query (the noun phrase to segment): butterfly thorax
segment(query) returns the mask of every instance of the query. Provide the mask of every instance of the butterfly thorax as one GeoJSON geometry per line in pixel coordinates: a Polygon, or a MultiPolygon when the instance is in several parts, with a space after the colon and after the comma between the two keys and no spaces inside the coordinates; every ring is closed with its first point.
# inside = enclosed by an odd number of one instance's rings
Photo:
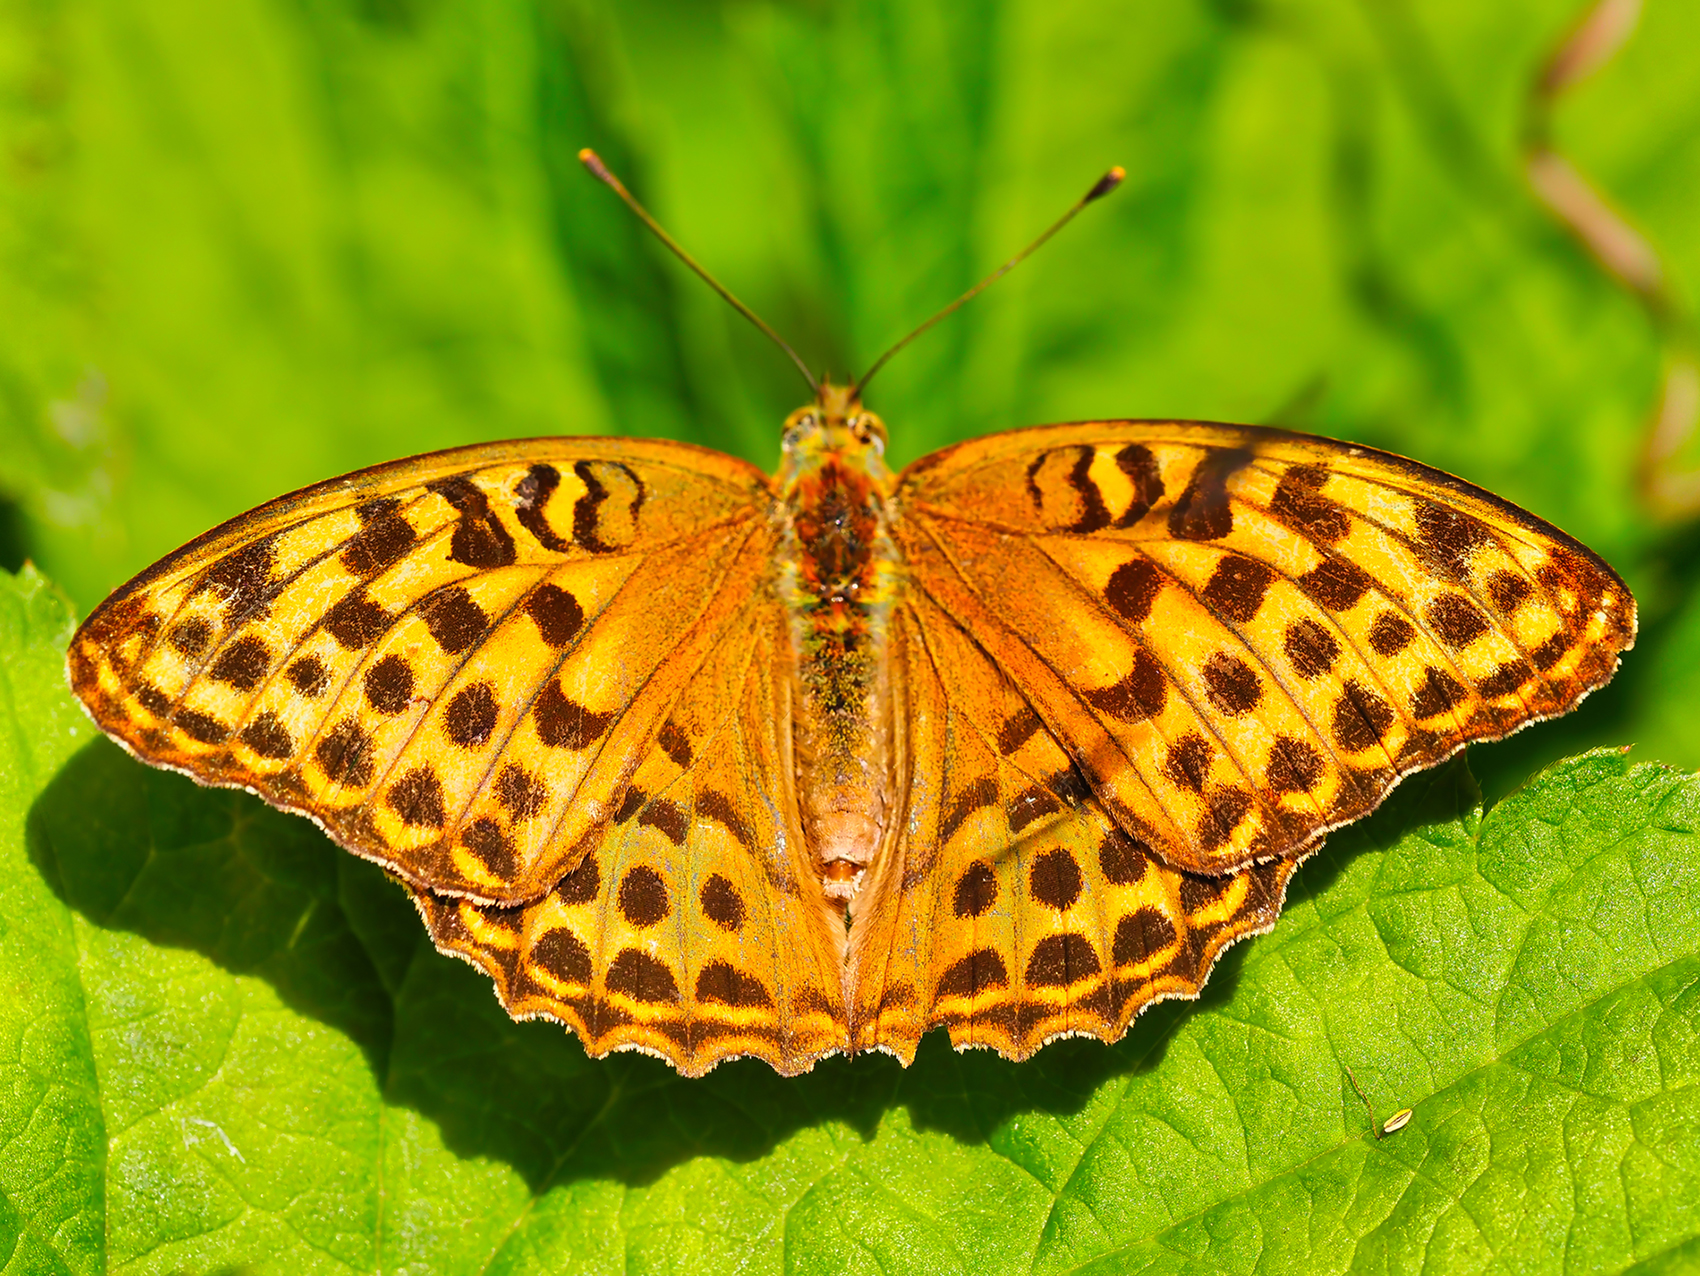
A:
{"type": "Polygon", "coordinates": [[[890,476],[883,462],[884,426],[837,389],[829,386],[820,403],[792,414],[786,424],[781,482],[781,530],[773,577],[790,620],[796,706],[793,736],[803,828],[829,899],[850,900],[880,843],[891,805],[891,694],[887,654],[890,614],[900,579],[899,562],[889,523],[890,476]]]}

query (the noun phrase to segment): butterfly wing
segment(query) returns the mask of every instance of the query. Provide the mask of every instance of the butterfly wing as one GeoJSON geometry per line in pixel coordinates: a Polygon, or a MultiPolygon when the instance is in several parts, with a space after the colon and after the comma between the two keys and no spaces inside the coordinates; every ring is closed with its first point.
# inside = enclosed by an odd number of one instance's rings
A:
{"type": "Polygon", "coordinates": [[[278,806],[316,818],[342,846],[382,864],[411,888],[443,946],[497,968],[517,951],[531,984],[501,983],[509,1004],[573,1021],[598,1048],[647,1045],[690,1070],[749,1046],[787,1067],[842,1040],[838,951],[816,883],[786,858],[800,854],[786,705],[774,706],[777,606],[768,587],[770,480],[746,463],[685,445],[624,439],[548,439],[459,449],[371,469],[282,498],[210,532],[120,589],[86,620],[69,649],[71,682],[99,724],[138,756],[211,784],[246,787],[278,806]],[[720,895],[744,920],[699,943],[685,919],[720,895]],[[697,1001],[734,1015],[744,1035],[690,1026],[697,1001]],[[526,948],[501,928],[516,916],[531,928],[526,948]],[[778,976],[773,954],[784,951],[795,969],[778,976]]]}
{"type": "Polygon", "coordinates": [[[1191,875],[1166,864],[1110,817],[1057,735],[1044,724],[1005,669],[980,644],[975,629],[917,589],[896,620],[906,717],[907,814],[889,855],[878,863],[858,896],[851,941],[855,996],[851,1033],[858,1049],[883,1048],[909,1061],[925,1029],[945,1024],[957,1045],[989,1046],[1020,1060],[1057,1036],[1085,1034],[1116,1040],[1139,1009],[1159,998],[1195,995],[1219,952],[1237,939],[1273,926],[1296,860],[1280,859],[1222,876],[1191,875]]]}
{"type": "Polygon", "coordinates": [[[783,617],[757,604],[736,619],[675,705],[661,734],[641,760],[612,818],[589,835],[585,857],[547,895],[528,904],[506,907],[415,891],[415,899],[440,949],[465,957],[492,975],[504,1005],[516,1019],[544,1015],[574,1027],[592,1055],[632,1047],[665,1057],[686,1076],[701,1075],[724,1058],[754,1054],[789,1076],[847,1045],[839,981],[844,943],[843,923],[827,910],[804,847],[794,792],[789,681],[771,674],[785,663],[783,617]]]}
{"type": "MultiPolygon", "coordinates": [[[[1220,938],[1272,925],[1288,869],[1332,828],[1371,812],[1398,779],[1475,742],[1567,710],[1609,678],[1635,633],[1634,601],[1610,567],[1555,528],[1461,481],[1386,453],[1274,430],[1193,423],[1097,422],[997,434],[921,459],[900,478],[894,529],[911,581],[902,657],[912,690],[911,812],[936,812],[935,846],[908,827],[864,906],[850,945],[859,968],[893,970],[892,986],[915,997],[915,1021],[956,1023],[981,1003],[949,1000],[961,984],[1015,1015],[999,1046],[1022,1054],[1043,1040],[1058,1004],[1082,1006],[1082,1030],[1117,1035],[1133,1003],[1200,984],[1220,938]],[[1121,954],[1155,953],[1180,983],[1132,990],[1116,947],[1123,922],[1144,915],[1157,939],[1121,954]],[[1032,873],[1057,850],[1084,884],[1075,908],[1097,909],[1095,922],[1048,907],[1032,873]],[[1161,893],[1125,895],[1106,865],[1103,838],[1124,837],[1147,870],[1132,886],[1161,893]],[[1052,997],[1038,943],[1096,974],[1052,997]],[[1002,905],[981,914],[956,907],[986,872],[1002,905]],[[1048,757],[1024,769],[997,742],[1018,735],[1048,757]],[[1010,702],[974,691],[994,670],[1020,697],[1010,702]],[[913,961],[922,930],[940,957],[913,961]],[[975,684],[953,675],[978,652],[975,684]],[[1036,801],[1054,822],[1028,821],[1036,801]]],[[[902,1040],[904,1020],[871,975],[857,1001],[856,1039],[902,1040]]]]}

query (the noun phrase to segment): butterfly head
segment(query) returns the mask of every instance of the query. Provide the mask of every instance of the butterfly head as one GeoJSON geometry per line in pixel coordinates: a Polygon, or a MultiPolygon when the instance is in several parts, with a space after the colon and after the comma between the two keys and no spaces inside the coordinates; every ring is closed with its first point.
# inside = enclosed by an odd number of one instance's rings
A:
{"type": "Polygon", "coordinates": [[[851,388],[822,383],[816,402],[794,411],[786,418],[783,440],[787,456],[794,459],[830,453],[883,456],[887,438],[886,426],[878,416],[865,410],[851,388]]]}

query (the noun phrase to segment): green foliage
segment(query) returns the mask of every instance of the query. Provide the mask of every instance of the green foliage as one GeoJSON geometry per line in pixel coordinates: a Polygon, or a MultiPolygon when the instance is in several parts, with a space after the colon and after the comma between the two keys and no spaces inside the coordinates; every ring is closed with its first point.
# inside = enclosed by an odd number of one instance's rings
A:
{"type": "Polygon", "coordinates": [[[1650,624],[1623,682],[1567,723],[1481,758],[1496,794],[1558,752],[1635,739],[1674,763],[1700,764],[1700,730],[1670,688],[1700,693],[1700,613],[1692,538],[1663,531],[1645,516],[1632,476],[1666,356],[1700,293],[1700,78],[1691,74],[1700,10],[1655,0],[1618,60],[1556,104],[1554,141],[1647,235],[1669,279],[1674,311],[1656,316],[1598,266],[1534,197],[1523,172],[1531,86],[1585,0],[1150,0],[1114,7],[1077,0],[306,0],[293,4],[121,0],[95,9],[31,0],[0,9],[0,313],[13,318],[0,337],[0,566],[32,556],[83,608],[175,545],[278,492],[399,455],[482,439],[570,432],[673,434],[773,463],[779,420],[803,391],[784,359],[661,251],[573,156],[593,144],[691,248],[813,360],[843,376],[1014,249],[1114,161],[1128,167],[1127,185],[1021,271],[902,356],[874,386],[899,461],[989,428],[1094,415],[1170,415],[1285,423],[1389,447],[1462,474],[1560,523],[1626,572],[1650,624]]]}
{"type": "Polygon", "coordinates": [[[1700,1083],[1700,780],[1602,750],[1549,770],[1485,816],[1462,763],[1407,782],[1373,820],[1337,835],[1300,873],[1278,930],[1230,953],[1198,1002],[1159,1005],[1117,1046],[1060,1042],[1026,1065],[952,1051],[935,1033],[907,1073],[885,1056],[827,1061],[798,1081],[743,1060],[692,1083],[642,1055],[592,1061],[554,1024],[509,1022],[483,976],[432,951],[400,890],[296,817],[135,764],[81,720],[61,679],[69,612],[39,576],[0,577],[0,777],[0,985],[12,991],[0,1005],[0,1248],[5,1272],[428,1271],[1092,1271],[1563,1268],[1600,1271],[1700,1252],[1698,1094],[1700,1083]],[[1381,1104],[1416,1108],[1410,1127],[1378,1143],[1342,1069],[1349,1067],[1381,1104]]]}
{"type": "MultiPolygon", "coordinates": [[[[1655,0],[1617,60],[1556,104],[1552,140],[1649,237],[1674,303],[1655,315],[1595,264],[1531,195],[1523,171],[1530,87],[1582,0],[1188,0],[1105,6],[1077,0],[300,0],[297,4],[18,0],[0,22],[0,567],[39,562],[82,609],[179,542],[283,490],[412,451],[534,433],[671,434],[773,462],[779,417],[802,397],[792,369],[657,248],[572,158],[593,144],[687,245],[818,364],[844,376],[1026,239],[1113,162],[1129,181],[1026,267],[902,356],[873,388],[899,461],[989,428],[1104,414],[1270,420],[1392,448],[1457,472],[1560,523],[1625,571],[1647,623],[1621,678],[1574,716],[1471,756],[1495,796],[1561,753],[1638,739],[1652,757],[1700,764],[1700,554],[1646,515],[1632,476],[1666,356],[1686,339],[1700,284],[1700,79],[1691,74],[1700,8],[1655,0]]],[[[0,588],[0,1263],[7,1272],[371,1269],[998,1270],[1680,1268],[1700,1264],[1696,1135],[1696,782],[1600,752],[1555,767],[1482,817],[1462,764],[1410,784],[1303,869],[1277,932],[1229,955],[1198,1006],[1159,1006],[1117,1048],[1063,1042],[1021,1067],[928,1042],[907,1074],[882,1058],[830,1062],[796,1083],[739,1063],[692,1084],[645,1057],[592,1062],[553,1025],[508,1023],[479,974],[434,954],[397,890],[300,821],[135,765],[89,729],[62,689],[65,603],[31,572],[0,588]],[[1348,1063],[1381,1107],[1416,1106],[1411,1127],[1377,1143],[1341,1071],[1348,1063]]]]}

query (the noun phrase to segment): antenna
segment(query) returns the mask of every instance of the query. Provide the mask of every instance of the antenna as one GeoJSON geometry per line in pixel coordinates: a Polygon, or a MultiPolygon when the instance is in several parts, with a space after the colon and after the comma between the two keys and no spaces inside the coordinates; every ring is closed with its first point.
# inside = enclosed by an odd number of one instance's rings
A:
{"type": "Polygon", "coordinates": [[[671,251],[737,311],[780,347],[790,357],[818,399],[821,386],[798,354],[774,330],[711,275],[673,239],[635,199],[591,148],[579,150],[578,158],[594,176],[612,188],[647,228],[671,251]]]}
{"type": "Polygon", "coordinates": [[[1091,187],[1089,191],[1038,237],[993,272],[886,350],[852,387],[849,395],[850,401],[857,401],[869,381],[895,354],[943,319],[951,314],[1012,269],[1056,234],[1089,204],[1115,190],[1125,178],[1125,170],[1119,165],[1110,169],[1091,187]]]}

